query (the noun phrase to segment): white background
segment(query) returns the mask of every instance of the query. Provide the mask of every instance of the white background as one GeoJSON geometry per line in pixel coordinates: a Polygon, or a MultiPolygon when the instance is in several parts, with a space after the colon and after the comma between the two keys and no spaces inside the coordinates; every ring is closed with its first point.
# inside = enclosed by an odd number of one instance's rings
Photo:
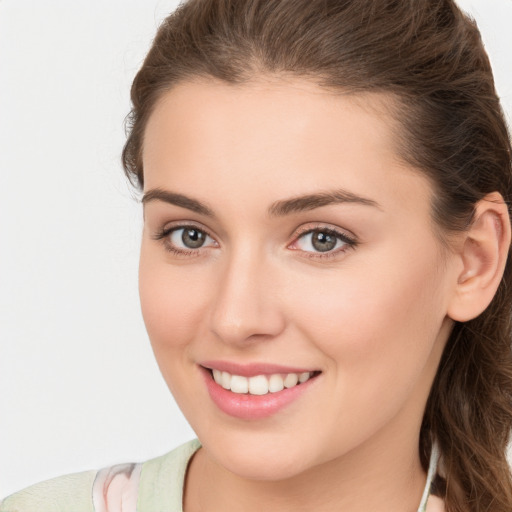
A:
{"type": "MultiPolygon", "coordinates": [[[[58,475],[122,462],[137,461],[160,455],[194,436],[172,400],[154,360],[140,314],[137,292],[137,264],[142,212],[124,177],[118,160],[124,141],[123,120],[129,109],[129,87],[161,19],[176,6],[177,0],[44,0],[0,0],[0,449],[0,497],[38,481],[58,475]]],[[[459,3],[478,20],[494,67],[497,85],[510,120],[512,113],[512,0],[466,0],[459,3]]]]}

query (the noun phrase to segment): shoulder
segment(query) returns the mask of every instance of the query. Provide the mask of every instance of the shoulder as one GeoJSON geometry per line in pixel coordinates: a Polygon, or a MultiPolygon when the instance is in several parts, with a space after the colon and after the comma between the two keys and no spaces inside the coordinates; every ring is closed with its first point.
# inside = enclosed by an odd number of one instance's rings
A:
{"type": "Polygon", "coordinates": [[[121,464],[98,470],[66,475],[33,485],[4,499],[0,504],[0,512],[107,512],[111,511],[122,512],[135,512],[136,508],[140,471],[142,464],[121,464]]]}
{"type": "Polygon", "coordinates": [[[0,512],[130,512],[160,509],[164,505],[171,510],[181,510],[182,497],[185,475],[189,460],[201,445],[195,439],[162,456],[137,464],[121,464],[101,469],[66,475],[33,485],[6,498],[0,502],[0,512]]]}
{"type": "Polygon", "coordinates": [[[66,510],[77,512],[94,512],[91,496],[91,491],[97,472],[93,471],[86,471],[62,476],[33,485],[6,498],[0,504],[0,512],[60,512],[66,510]]]}

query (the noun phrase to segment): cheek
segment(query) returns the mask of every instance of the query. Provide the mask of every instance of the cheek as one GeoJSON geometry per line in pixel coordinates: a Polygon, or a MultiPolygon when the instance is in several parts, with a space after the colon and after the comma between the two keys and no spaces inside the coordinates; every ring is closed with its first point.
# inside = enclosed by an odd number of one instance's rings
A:
{"type": "Polygon", "coordinates": [[[190,372],[195,370],[190,352],[191,342],[197,335],[197,327],[205,313],[202,301],[205,297],[201,291],[204,280],[188,272],[184,272],[179,266],[171,265],[162,259],[161,254],[156,256],[149,250],[146,251],[143,243],[139,268],[139,289],[141,308],[146,328],[157,363],[170,391],[187,417],[192,415],[195,400],[193,388],[186,384],[190,381],[190,372]]]}
{"type": "Polygon", "coordinates": [[[201,301],[202,294],[197,292],[201,290],[201,281],[200,276],[189,272],[183,272],[179,266],[171,265],[161,261],[161,255],[157,258],[142,246],[139,270],[139,290],[142,312],[147,331],[156,356],[159,357],[160,352],[182,348],[188,344],[193,335],[193,329],[201,315],[203,308],[201,301]]]}
{"type": "Polygon", "coordinates": [[[313,340],[320,350],[328,356],[339,371],[384,378],[396,373],[396,369],[402,365],[412,373],[417,372],[426,361],[444,317],[442,292],[436,259],[430,251],[419,251],[401,258],[391,251],[387,254],[383,251],[360,265],[347,265],[336,276],[313,283],[302,282],[303,290],[293,293],[295,318],[302,319],[300,326],[306,337],[313,340]]]}
{"type": "Polygon", "coordinates": [[[402,260],[379,258],[379,265],[366,265],[359,270],[354,267],[345,269],[335,278],[324,281],[322,287],[303,282],[306,286],[293,295],[294,317],[303,337],[309,340],[326,358],[326,377],[332,390],[320,409],[324,414],[320,420],[337,440],[339,450],[347,448],[343,443],[348,439],[364,439],[399,415],[399,411],[407,411],[408,417],[420,418],[435,370],[437,353],[434,349],[444,316],[442,308],[443,295],[435,265],[427,255],[410,255],[402,260]]]}

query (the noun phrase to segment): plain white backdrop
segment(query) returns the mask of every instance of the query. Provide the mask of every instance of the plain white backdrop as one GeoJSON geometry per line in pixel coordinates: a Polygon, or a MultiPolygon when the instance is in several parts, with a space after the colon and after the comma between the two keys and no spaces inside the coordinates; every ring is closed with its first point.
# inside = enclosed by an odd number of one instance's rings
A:
{"type": "MultiPolygon", "coordinates": [[[[137,288],[138,253],[141,227],[141,209],[123,175],[119,159],[124,141],[123,120],[129,109],[129,87],[162,18],[177,6],[178,0],[45,0],[0,0],[0,485],[0,497],[38,481],[66,473],[97,468],[116,463],[138,461],[162,454],[194,436],[172,399],[154,361],[140,313],[137,288]]],[[[510,122],[512,115],[512,31],[512,0],[460,0],[460,5],[477,19],[493,65],[498,89],[510,122]]]]}

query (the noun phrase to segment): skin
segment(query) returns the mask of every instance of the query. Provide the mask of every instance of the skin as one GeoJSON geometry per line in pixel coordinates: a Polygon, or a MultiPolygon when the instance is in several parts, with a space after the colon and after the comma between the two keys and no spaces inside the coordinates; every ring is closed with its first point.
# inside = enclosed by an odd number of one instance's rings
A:
{"type": "MultiPolygon", "coordinates": [[[[242,86],[196,81],[178,85],[161,97],[147,125],[143,152],[145,193],[157,188],[182,194],[207,204],[214,217],[156,199],[144,203],[144,230],[140,263],[140,295],[144,319],[160,369],[174,397],[204,446],[189,466],[184,503],[185,511],[320,510],[415,512],[426,480],[417,451],[423,409],[444,347],[454,322],[448,316],[464,261],[441,246],[429,215],[432,187],[423,175],[400,161],[395,150],[395,123],[386,113],[384,96],[333,95],[306,81],[265,78],[242,86]],[[212,358],[245,363],[266,362],[321,370],[321,374],[296,401],[269,418],[251,421],[229,417],[210,400],[197,364],[212,358]],[[277,201],[313,193],[342,189],[371,200],[378,206],[348,202],[277,216],[269,215],[268,209],[277,201]],[[167,249],[181,237],[154,239],[164,229],[181,223],[190,224],[210,235],[203,247],[178,255],[167,249]],[[358,241],[353,247],[341,243],[329,255],[317,253],[300,230],[331,228],[358,241]]],[[[433,500],[429,510],[440,510],[433,500]]]]}

